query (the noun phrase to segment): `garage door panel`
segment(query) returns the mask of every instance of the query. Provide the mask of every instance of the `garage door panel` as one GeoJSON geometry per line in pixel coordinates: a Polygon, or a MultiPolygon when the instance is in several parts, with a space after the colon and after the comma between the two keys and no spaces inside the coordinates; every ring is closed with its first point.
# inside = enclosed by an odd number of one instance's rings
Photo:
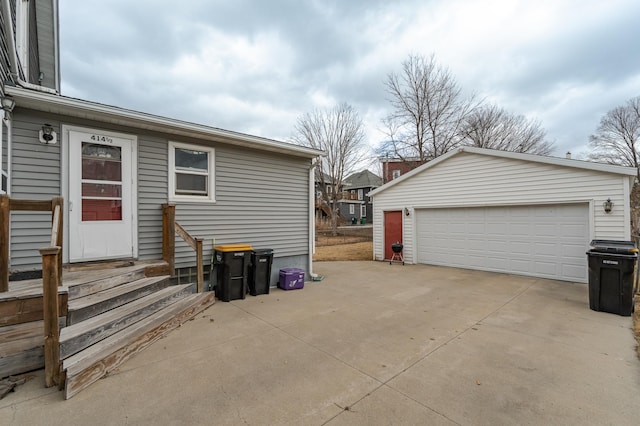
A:
{"type": "Polygon", "coordinates": [[[417,262],[424,263],[505,272],[582,282],[586,282],[587,276],[586,253],[589,236],[589,204],[573,204],[574,205],[492,207],[482,208],[434,209],[416,210],[417,262]]]}

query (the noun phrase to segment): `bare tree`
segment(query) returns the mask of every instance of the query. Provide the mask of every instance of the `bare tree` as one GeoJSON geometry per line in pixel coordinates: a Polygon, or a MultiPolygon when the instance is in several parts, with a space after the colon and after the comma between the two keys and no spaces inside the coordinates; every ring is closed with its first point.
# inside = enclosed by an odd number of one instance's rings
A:
{"type": "Polygon", "coordinates": [[[509,113],[503,109],[493,105],[487,105],[472,111],[465,119],[462,128],[462,132],[464,139],[463,144],[483,148],[543,155],[549,155],[554,148],[553,143],[546,141],[546,132],[538,121],[528,119],[522,115],[516,115],[509,113]]]}
{"type": "Polygon", "coordinates": [[[640,181],[640,157],[639,153],[640,145],[640,95],[627,101],[625,105],[619,106],[609,111],[603,116],[595,133],[590,136],[590,146],[592,151],[589,157],[593,160],[619,165],[635,167],[637,171],[637,180],[640,181]]]}
{"type": "Polygon", "coordinates": [[[438,65],[434,55],[427,57],[412,54],[402,64],[401,74],[392,73],[388,75],[385,84],[394,111],[382,121],[389,139],[379,151],[386,151],[401,159],[410,159],[424,162],[437,157],[458,146],[461,140],[460,130],[464,117],[474,108],[473,101],[463,99],[460,88],[448,69],[438,65]]]}
{"type": "Polygon", "coordinates": [[[299,117],[295,126],[293,140],[298,144],[325,151],[326,156],[322,158],[320,166],[316,168],[316,180],[319,184],[323,199],[326,204],[334,234],[337,232],[338,216],[338,201],[344,178],[349,175],[364,157],[363,147],[365,138],[362,119],[354,108],[344,102],[332,108],[323,110],[316,110],[311,113],[306,113],[299,117]]]}

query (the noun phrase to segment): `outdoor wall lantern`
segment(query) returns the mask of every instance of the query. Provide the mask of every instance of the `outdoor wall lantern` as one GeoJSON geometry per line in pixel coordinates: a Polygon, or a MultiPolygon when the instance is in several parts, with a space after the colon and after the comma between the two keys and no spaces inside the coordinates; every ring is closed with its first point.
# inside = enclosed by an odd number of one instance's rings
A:
{"type": "Polygon", "coordinates": [[[405,216],[409,216],[410,215],[410,211],[409,209],[405,207],[404,210],[405,216]]]}
{"type": "Polygon", "coordinates": [[[53,128],[50,124],[44,124],[39,132],[39,141],[44,144],[48,145],[57,143],[57,135],[53,128]]]}
{"type": "Polygon", "coordinates": [[[605,213],[611,213],[614,203],[612,202],[610,198],[609,198],[604,202],[603,203],[603,208],[605,213]]]}
{"type": "Polygon", "coordinates": [[[13,98],[5,96],[5,97],[0,98],[0,101],[1,109],[7,112],[7,113],[11,113],[13,110],[15,106],[15,101],[13,98]]]}

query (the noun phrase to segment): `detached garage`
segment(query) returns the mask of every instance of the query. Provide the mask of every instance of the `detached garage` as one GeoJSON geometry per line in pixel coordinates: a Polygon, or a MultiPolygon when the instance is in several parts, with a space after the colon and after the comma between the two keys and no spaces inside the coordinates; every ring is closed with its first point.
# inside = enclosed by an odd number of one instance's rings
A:
{"type": "Polygon", "coordinates": [[[419,263],[509,273],[576,282],[587,282],[588,272],[586,252],[592,239],[630,240],[630,216],[629,195],[636,173],[636,169],[568,159],[466,147],[448,153],[373,191],[374,260],[390,259],[390,244],[400,241],[404,246],[403,255],[406,263],[419,263]],[[607,213],[603,205],[609,199],[612,203],[612,209],[607,213]]]}

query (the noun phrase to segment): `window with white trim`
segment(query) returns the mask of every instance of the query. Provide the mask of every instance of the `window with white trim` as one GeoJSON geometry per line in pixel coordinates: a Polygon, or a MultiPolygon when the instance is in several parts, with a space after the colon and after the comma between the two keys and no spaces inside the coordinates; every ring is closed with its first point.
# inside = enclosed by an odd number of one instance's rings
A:
{"type": "Polygon", "coordinates": [[[215,202],[214,165],[214,149],[209,147],[199,146],[173,142],[169,142],[169,199],[172,201],[190,201],[215,202]]]}
{"type": "Polygon", "coordinates": [[[392,173],[392,179],[396,179],[396,178],[400,177],[401,173],[401,171],[399,170],[393,170],[392,173]]]}
{"type": "Polygon", "coordinates": [[[361,205],[360,208],[360,214],[361,218],[366,218],[367,212],[366,207],[365,205],[361,205]]]}
{"type": "Polygon", "coordinates": [[[349,214],[354,215],[355,213],[355,209],[353,204],[350,204],[349,207],[349,214]]]}
{"type": "Polygon", "coordinates": [[[357,192],[357,199],[359,200],[363,200],[363,189],[358,189],[357,192]]]}

